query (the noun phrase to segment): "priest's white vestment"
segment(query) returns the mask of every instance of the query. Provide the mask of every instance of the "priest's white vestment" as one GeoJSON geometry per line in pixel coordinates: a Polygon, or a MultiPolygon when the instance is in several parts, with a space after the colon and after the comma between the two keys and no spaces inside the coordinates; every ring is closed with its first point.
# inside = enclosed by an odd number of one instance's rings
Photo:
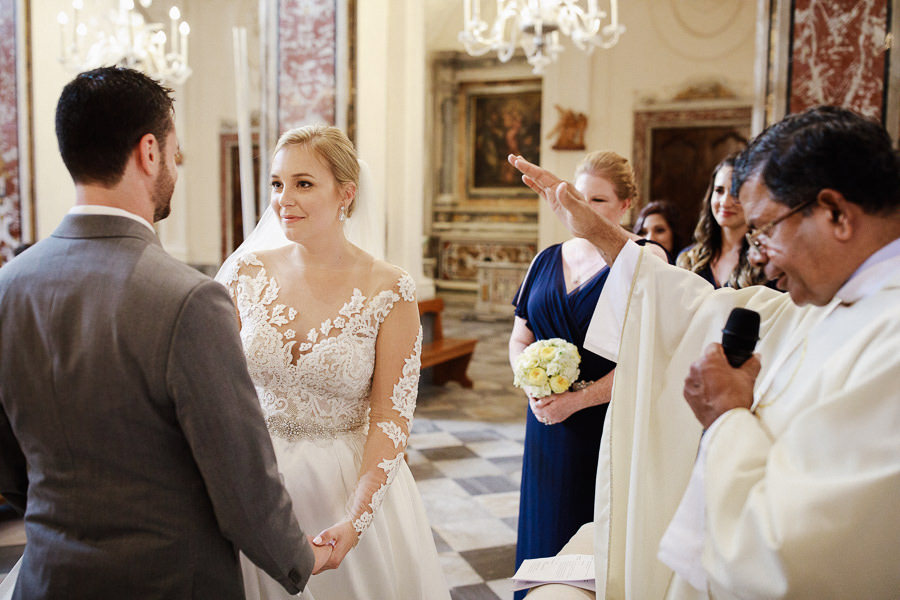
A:
{"type": "Polygon", "coordinates": [[[595,541],[598,598],[731,597],[747,598],[802,597],[900,597],[900,447],[900,265],[896,259],[879,266],[879,281],[842,303],[838,298],[825,307],[797,307],[787,295],[762,287],[715,290],[698,276],[666,264],[628,242],[614,263],[584,346],[617,362],[612,402],[604,432],[597,479],[595,541]],[[701,427],[683,398],[682,387],[690,365],[710,342],[721,340],[721,329],[734,306],[748,307],[762,314],[759,345],[763,365],[755,387],[754,413],[739,409],[722,416],[705,442],[705,534],[701,548],[709,589],[698,592],[657,560],[657,547],[684,493],[699,445],[701,427]],[[620,346],[608,342],[621,334],[620,346]]]}

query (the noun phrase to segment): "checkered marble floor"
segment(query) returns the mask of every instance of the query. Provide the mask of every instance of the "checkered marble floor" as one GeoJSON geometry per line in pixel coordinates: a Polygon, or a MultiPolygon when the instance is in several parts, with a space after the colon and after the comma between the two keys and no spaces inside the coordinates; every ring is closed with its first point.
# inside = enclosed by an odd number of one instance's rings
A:
{"type": "Polygon", "coordinates": [[[468,391],[452,382],[442,387],[429,385],[427,371],[423,373],[415,419],[409,444],[409,464],[421,492],[453,600],[507,600],[512,598],[511,576],[514,571],[520,476],[525,428],[525,405],[520,392],[513,387],[508,360],[507,341],[512,324],[511,319],[493,322],[466,321],[464,313],[448,308],[444,314],[444,335],[479,339],[468,373],[475,386],[468,391]]]}
{"type": "MultiPolygon", "coordinates": [[[[514,570],[520,475],[525,427],[525,405],[520,392],[513,388],[507,355],[507,344],[512,318],[490,322],[470,320],[462,310],[448,306],[443,315],[444,335],[479,339],[468,373],[474,384],[473,389],[464,389],[452,382],[444,386],[430,385],[428,371],[424,372],[409,448],[409,464],[420,489],[453,600],[507,600],[512,598],[510,578],[514,570]]],[[[21,520],[0,511],[0,579],[11,569],[24,550],[24,530],[21,520]]]]}

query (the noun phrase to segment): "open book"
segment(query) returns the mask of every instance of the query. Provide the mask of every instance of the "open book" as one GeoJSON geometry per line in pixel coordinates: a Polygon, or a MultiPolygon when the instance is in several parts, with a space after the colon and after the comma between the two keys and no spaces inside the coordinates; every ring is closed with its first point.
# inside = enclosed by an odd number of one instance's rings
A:
{"type": "Polygon", "coordinates": [[[525,560],[521,565],[512,578],[514,585],[513,589],[516,591],[550,583],[560,583],[586,589],[595,592],[595,582],[594,559],[593,555],[577,554],[566,554],[545,558],[525,560]]]}

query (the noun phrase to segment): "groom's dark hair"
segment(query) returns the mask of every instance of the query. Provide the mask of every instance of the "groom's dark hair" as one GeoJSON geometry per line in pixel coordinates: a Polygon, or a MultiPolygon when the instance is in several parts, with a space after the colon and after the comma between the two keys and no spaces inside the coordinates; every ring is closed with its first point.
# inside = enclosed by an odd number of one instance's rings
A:
{"type": "Polygon", "coordinates": [[[165,149],[166,138],[173,125],[173,107],[172,90],[164,87],[149,77],[135,70],[121,67],[103,67],[78,74],[63,90],[56,109],[56,132],[61,156],[75,183],[91,183],[113,186],[121,180],[129,155],[143,136],[149,133],[155,135],[161,150],[165,149]]]}

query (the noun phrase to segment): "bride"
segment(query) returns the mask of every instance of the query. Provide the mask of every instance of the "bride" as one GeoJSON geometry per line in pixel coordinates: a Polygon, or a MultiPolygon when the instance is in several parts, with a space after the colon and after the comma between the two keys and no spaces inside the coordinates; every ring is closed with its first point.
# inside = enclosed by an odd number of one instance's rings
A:
{"type": "MultiPolygon", "coordinates": [[[[228,287],[236,307],[245,353],[275,449],[278,465],[303,531],[319,531],[313,543],[332,546],[332,555],[325,568],[335,569],[312,577],[302,596],[305,600],[356,599],[450,599],[417,487],[404,458],[416,401],[420,362],[421,334],[413,280],[402,270],[368,254],[345,238],[344,221],[356,220],[360,167],[352,143],[335,127],[311,126],[287,131],[277,143],[272,161],[270,206],[254,233],[225,263],[216,278],[228,287]]],[[[242,556],[245,590],[248,599],[288,598],[281,586],[242,556]]]]}

